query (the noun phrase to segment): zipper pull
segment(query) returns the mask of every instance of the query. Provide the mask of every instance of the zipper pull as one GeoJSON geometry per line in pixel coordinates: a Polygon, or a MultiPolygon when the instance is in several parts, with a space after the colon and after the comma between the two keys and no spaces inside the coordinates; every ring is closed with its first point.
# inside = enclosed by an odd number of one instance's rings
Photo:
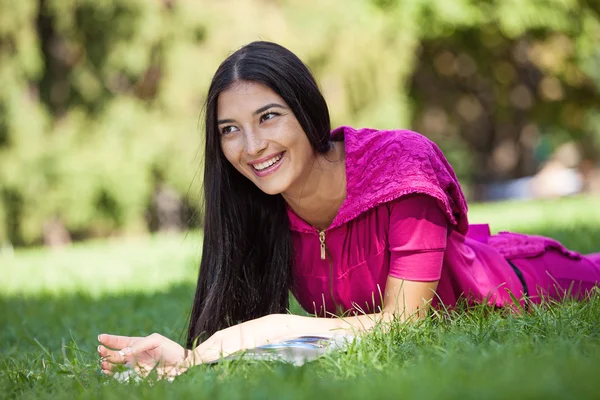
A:
{"type": "Polygon", "coordinates": [[[324,231],[319,231],[320,248],[320,252],[321,260],[325,260],[326,258],[326,254],[325,235],[325,231],[323,230],[324,231]]]}

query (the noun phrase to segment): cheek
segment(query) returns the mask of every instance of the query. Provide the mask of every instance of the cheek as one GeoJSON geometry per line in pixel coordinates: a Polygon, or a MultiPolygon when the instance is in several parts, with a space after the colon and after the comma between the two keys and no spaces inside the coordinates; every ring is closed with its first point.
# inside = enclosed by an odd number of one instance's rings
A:
{"type": "Polygon", "coordinates": [[[238,168],[237,163],[238,157],[239,159],[239,151],[236,150],[236,147],[234,143],[228,142],[222,142],[221,144],[221,148],[225,157],[228,161],[230,163],[237,168],[238,168]]]}
{"type": "Polygon", "coordinates": [[[285,125],[283,130],[284,134],[282,138],[282,142],[285,143],[295,151],[296,155],[301,157],[306,158],[312,154],[312,148],[308,139],[301,127],[297,122],[290,122],[285,125]]]}
{"type": "Polygon", "coordinates": [[[306,162],[314,158],[314,151],[308,140],[304,134],[300,137],[299,137],[297,141],[295,146],[297,150],[297,157],[304,162],[306,162]]]}

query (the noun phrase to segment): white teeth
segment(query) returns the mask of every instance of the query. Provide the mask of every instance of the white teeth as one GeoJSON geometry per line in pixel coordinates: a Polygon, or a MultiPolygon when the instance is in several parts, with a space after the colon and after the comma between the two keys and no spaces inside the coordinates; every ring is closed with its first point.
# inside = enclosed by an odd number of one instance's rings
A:
{"type": "Polygon", "coordinates": [[[281,159],[282,155],[281,154],[276,156],[271,159],[261,163],[255,164],[254,163],[253,168],[259,171],[263,170],[269,167],[277,162],[281,159]]]}

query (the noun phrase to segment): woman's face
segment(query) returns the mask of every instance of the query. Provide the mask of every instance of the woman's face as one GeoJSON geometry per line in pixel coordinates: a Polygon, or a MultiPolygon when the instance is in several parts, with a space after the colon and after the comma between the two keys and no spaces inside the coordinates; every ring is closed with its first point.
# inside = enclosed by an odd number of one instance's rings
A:
{"type": "Polygon", "coordinates": [[[315,157],[315,153],[305,133],[291,110],[282,98],[269,88],[259,83],[240,80],[219,95],[217,117],[222,149],[226,158],[238,171],[249,179],[259,188],[267,194],[276,194],[283,193],[294,187],[308,171],[315,157]]]}

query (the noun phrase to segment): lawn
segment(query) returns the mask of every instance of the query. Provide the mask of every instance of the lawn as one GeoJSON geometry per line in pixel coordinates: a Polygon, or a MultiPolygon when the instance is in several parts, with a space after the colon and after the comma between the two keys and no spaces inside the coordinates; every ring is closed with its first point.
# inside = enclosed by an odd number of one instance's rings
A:
{"type": "MultiPolygon", "coordinates": [[[[111,332],[129,335],[146,335],[156,331],[179,341],[183,340],[187,313],[192,299],[201,247],[201,234],[191,233],[186,235],[117,239],[79,244],[61,252],[38,249],[17,250],[13,255],[0,253],[0,398],[62,399],[107,398],[208,398],[350,398],[455,399],[600,398],[600,293],[586,303],[567,302],[533,309],[524,316],[481,308],[424,321],[420,326],[394,325],[388,333],[376,332],[343,354],[334,354],[300,367],[277,363],[250,363],[236,362],[195,368],[171,383],[150,381],[139,384],[123,384],[100,373],[95,350],[97,333],[111,332]]],[[[510,230],[553,236],[580,252],[600,251],[600,203],[598,199],[582,197],[543,202],[512,202],[471,206],[472,223],[491,222],[493,231],[510,230]]]]}

